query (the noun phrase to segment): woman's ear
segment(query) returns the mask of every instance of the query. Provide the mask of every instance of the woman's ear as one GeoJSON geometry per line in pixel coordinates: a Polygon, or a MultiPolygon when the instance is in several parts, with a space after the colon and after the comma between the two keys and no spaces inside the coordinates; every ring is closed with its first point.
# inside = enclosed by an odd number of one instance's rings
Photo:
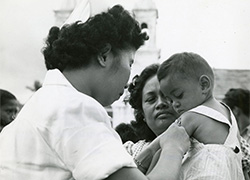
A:
{"type": "Polygon", "coordinates": [[[201,77],[200,75],[199,82],[201,89],[203,92],[205,94],[211,90],[212,86],[210,78],[206,75],[202,75],[201,77]]]}
{"type": "Polygon", "coordinates": [[[111,51],[111,45],[109,44],[105,44],[105,45],[101,50],[99,54],[97,55],[98,63],[103,67],[105,67],[107,64],[107,57],[108,55],[111,51]]]}

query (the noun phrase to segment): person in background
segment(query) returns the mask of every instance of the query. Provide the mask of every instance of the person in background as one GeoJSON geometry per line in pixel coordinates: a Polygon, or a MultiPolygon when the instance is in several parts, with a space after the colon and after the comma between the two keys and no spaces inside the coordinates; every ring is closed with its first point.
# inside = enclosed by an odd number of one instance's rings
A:
{"type": "Polygon", "coordinates": [[[0,133],[4,127],[10,123],[15,119],[17,114],[19,110],[19,103],[16,97],[10,92],[6,90],[2,89],[0,89],[0,115],[1,119],[0,124],[0,133]]]}
{"type": "Polygon", "coordinates": [[[128,141],[131,141],[135,143],[136,142],[140,139],[139,138],[131,124],[127,123],[120,123],[119,125],[115,127],[116,132],[118,133],[121,138],[122,142],[124,143],[128,141]]]}
{"type": "Polygon", "coordinates": [[[65,180],[95,180],[99,179],[114,180],[157,180],[166,179],[173,180],[177,179],[182,157],[189,147],[189,140],[184,128],[174,124],[160,137],[155,139],[137,158],[137,166],[124,148],[117,132],[112,128],[110,119],[104,107],[109,105],[120,98],[128,81],[137,49],[144,43],[145,35],[141,31],[139,24],[122,6],[116,5],[108,10],[91,17],[85,22],[76,22],[65,25],[61,28],[55,27],[51,28],[46,42],[46,46],[43,50],[47,72],[42,86],[25,104],[15,121],[6,126],[0,135],[0,179],[8,180],[23,179],[27,180],[42,179],[65,180]],[[148,161],[158,149],[162,149],[162,155],[155,167],[149,174],[145,175],[139,170],[149,167],[152,162],[148,161]],[[172,157],[174,160],[165,157],[172,157]]]}
{"type": "MultiPolygon", "coordinates": [[[[136,158],[152,141],[169,127],[179,116],[173,108],[171,104],[169,104],[160,91],[160,85],[156,75],[160,64],[152,64],[144,69],[139,76],[137,74],[133,79],[133,81],[128,85],[130,94],[129,102],[134,110],[135,117],[135,121],[132,121],[131,123],[142,140],[141,140],[136,143],[129,141],[123,145],[133,158],[136,158]]],[[[246,171],[246,177],[250,166],[250,159],[249,144],[241,137],[241,146],[243,153],[243,158],[242,163],[243,167],[246,171]]]]}
{"type": "Polygon", "coordinates": [[[236,118],[241,136],[245,139],[246,139],[249,144],[250,142],[250,91],[246,89],[238,88],[231,88],[226,92],[225,97],[221,100],[230,107],[233,113],[236,118]]]}

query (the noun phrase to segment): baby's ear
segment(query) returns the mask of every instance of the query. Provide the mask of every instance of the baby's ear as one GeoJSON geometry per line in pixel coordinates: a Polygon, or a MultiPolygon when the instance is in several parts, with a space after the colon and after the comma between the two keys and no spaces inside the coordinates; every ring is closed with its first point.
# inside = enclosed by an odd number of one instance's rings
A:
{"type": "Polygon", "coordinates": [[[201,77],[200,75],[199,82],[200,86],[203,92],[206,93],[211,90],[212,87],[211,80],[207,75],[202,75],[201,77]]]}

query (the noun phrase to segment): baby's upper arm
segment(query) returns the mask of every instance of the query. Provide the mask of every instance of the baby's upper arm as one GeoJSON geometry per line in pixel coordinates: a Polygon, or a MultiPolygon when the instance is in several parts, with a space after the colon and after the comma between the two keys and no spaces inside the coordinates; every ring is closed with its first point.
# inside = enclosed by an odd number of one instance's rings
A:
{"type": "Polygon", "coordinates": [[[226,124],[210,118],[201,114],[198,114],[194,112],[187,112],[183,114],[182,114],[180,118],[181,124],[183,126],[190,137],[193,137],[199,141],[205,144],[209,144],[213,143],[218,144],[223,144],[225,141],[227,137],[229,132],[229,128],[228,124],[226,124]]]}
{"type": "Polygon", "coordinates": [[[196,113],[191,112],[187,112],[183,114],[182,114],[180,118],[179,118],[181,122],[182,127],[183,126],[190,137],[193,136],[193,135],[198,128],[199,127],[200,127],[202,121],[201,119],[202,117],[197,115],[196,113]]]}

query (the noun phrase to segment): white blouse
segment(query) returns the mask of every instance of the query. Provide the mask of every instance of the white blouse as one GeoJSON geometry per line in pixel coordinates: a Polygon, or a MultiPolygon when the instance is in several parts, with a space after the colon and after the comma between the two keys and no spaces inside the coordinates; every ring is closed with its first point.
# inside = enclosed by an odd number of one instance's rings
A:
{"type": "Polygon", "coordinates": [[[67,80],[59,70],[51,70],[47,72],[44,82],[43,87],[39,89],[25,105],[14,121],[9,125],[4,128],[0,135],[0,179],[9,180],[23,179],[28,180],[40,179],[67,180],[92,180],[103,179],[123,167],[136,167],[131,156],[126,151],[123,147],[119,136],[113,129],[110,124],[110,118],[104,108],[94,99],[77,91],[67,80]]]}

